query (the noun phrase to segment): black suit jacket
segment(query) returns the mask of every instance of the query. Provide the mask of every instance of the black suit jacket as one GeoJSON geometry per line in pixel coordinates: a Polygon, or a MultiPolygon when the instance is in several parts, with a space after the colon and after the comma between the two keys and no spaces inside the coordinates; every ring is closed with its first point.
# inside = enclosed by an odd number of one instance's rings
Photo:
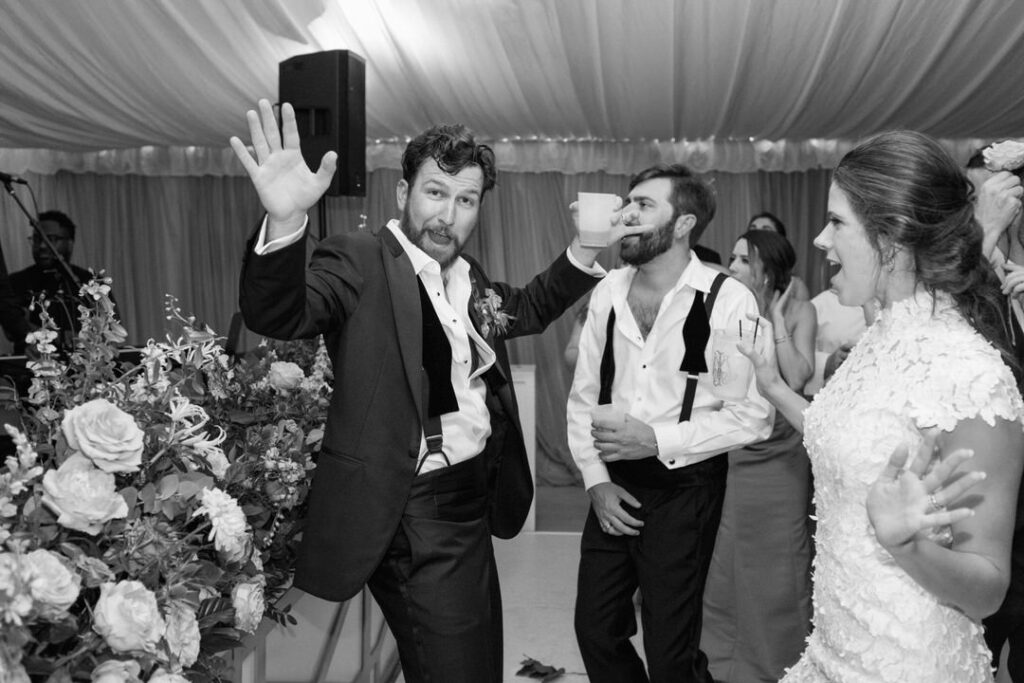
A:
{"type": "MultiPolygon", "coordinates": [[[[361,232],[327,238],[316,248],[307,270],[304,241],[263,256],[256,255],[250,240],[243,263],[239,303],[247,326],[257,334],[284,339],[309,337],[323,333],[333,365],[334,388],[325,435],[310,494],[308,518],[297,560],[295,586],[327,600],[344,601],[358,592],[380,562],[398,526],[414,476],[422,431],[422,314],[416,274],[398,239],[385,227],[376,235],[361,232]]],[[[533,490],[503,338],[494,337],[488,339],[498,358],[484,377],[493,432],[484,451],[491,480],[490,520],[492,534],[511,538],[522,528],[532,500],[533,490]]],[[[475,296],[490,287],[502,297],[504,311],[514,317],[508,337],[540,332],[598,281],[573,266],[564,254],[523,289],[489,281],[478,264],[470,260],[475,296]]]]}

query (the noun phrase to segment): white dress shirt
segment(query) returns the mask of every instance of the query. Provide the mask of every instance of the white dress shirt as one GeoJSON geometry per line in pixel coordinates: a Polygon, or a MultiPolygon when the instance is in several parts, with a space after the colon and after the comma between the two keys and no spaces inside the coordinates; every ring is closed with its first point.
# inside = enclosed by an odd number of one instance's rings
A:
{"type": "MultiPolygon", "coordinates": [[[[485,403],[486,389],[482,376],[495,363],[495,353],[473,326],[468,313],[472,291],[469,263],[461,257],[457,258],[443,275],[439,263],[410,241],[402,231],[398,219],[391,219],[386,226],[400,243],[429,296],[452,350],[451,382],[460,410],[440,415],[443,439],[442,454],[428,454],[425,435],[421,437],[419,459],[422,463],[420,474],[470,459],[481,453],[491,432],[490,416],[485,403]],[[474,370],[471,344],[475,345],[479,363],[474,370]]],[[[295,232],[265,243],[266,223],[265,219],[254,248],[255,253],[262,255],[292,244],[303,236],[306,223],[295,232]]],[[[605,271],[598,265],[587,267],[579,263],[567,249],[568,260],[577,268],[595,276],[605,275],[605,271]]]]}
{"type": "MultiPolygon", "coordinates": [[[[690,421],[678,422],[687,375],[679,370],[685,351],[681,329],[698,290],[707,294],[718,271],[703,265],[691,250],[691,260],[673,289],[664,296],[654,324],[645,341],[626,300],[637,269],[630,267],[613,270],[593,291],[579,345],[579,356],[567,408],[569,446],[587,488],[610,480],[607,468],[599,456],[591,435],[591,411],[597,404],[600,387],[600,370],[609,311],[615,309],[615,373],[611,395],[612,403],[627,408],[628,414],[654,428],[660,462],[670,469],[688,466],[748,443],[764,440],[770,435],[774,416],[773,406],[758,393],[752,372],[744,400],[717,398],[710,372],[699,375],[690,421]]],[[[737,330],[740,323],[750,324],[747,314],[758,315],[755,297],[738,281],[730,277],[723,282],[709,320],[712,330],[737,330]]],[[[756,347],[765,358],[775,358],[771,327],[762,319],[756,347]]],[[[709,370],[712,366],[712,343],[710,339],[704,353],[709,370]]]]}

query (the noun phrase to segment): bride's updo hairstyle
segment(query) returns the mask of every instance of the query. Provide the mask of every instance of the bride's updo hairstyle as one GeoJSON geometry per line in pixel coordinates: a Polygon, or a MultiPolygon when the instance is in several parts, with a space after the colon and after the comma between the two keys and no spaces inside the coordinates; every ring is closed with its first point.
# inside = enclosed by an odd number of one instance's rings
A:
{"type": "Polygon", "coordinates": [[[883,268],[892,263],[897,249],[902,248],[913,258],[915,279],[931,293],[945,292],[951,295],[962,314],[980,333],[997,346],[1010,366],[1016,368],[1009,350],[1004,301],[996,275],[982,252],[982,230],[975,220],[971,185],[959,167],[938,143],[926,135],[911,131],[892,131],[878,135],[844,155],[831,179],[846,195],[854,212],[864,225],[868,239],[878,254],[883,268]]]}

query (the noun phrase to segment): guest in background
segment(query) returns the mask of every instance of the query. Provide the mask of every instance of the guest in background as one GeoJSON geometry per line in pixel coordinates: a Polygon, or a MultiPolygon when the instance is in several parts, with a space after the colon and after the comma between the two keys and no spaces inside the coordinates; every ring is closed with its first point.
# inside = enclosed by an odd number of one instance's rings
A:
{"type": "Polygon", "coordinates": [[[810,300],[816,312],[817,326],[815,338],[815,361],[814,372],[803,388],[803,393],[807,396],[815,395],[849,354],[854,345],[874,318],[871,314],[872,306],[845,306],[840,303],[835,292],[830,289],[825,289],[810,300]]]}
{"type": "MultiPolygon", "coordinates": [[[[44,294],[49,302],[49,314],[58,328],[58,338],[55,342],[59,349],[67,351],[73,348],[74,337],[80,328],[78,287],[92,279],[92,272],[70,263],[76,236],[76,225],[64,212],[50,209],[38,215],[39,229],[53,245],[59,256],[70,268],[78,282],[74,282],[46,243],[34,232],[30,237],[34,264],[10,275],[10,282],[15,295],[26,312],[28,323],[31,328],[37,328],[40,323],[38,308],[30,311],[29,307],[35,297],[44,294]]],[[[15,354],[25,353],[25,340],[23,335],[14,341],[15,354]]]]}
{"type": "MultiPolygon", "coordinates": [[[[1024,366],[1024,311],[1021,306],[1020,284],[1024,275],[1024,219],[1022,215],[1022,176],[1024,172],[1024,144],[1001,141],[977,151],[967,162],[967,174],[975,188],[975,217],[983,231],[985,253],[1003,283],[1013,351],[1018,363],[1024,366]]],[[[998,669],[1004,645],[1008,645],[1007,670],[1012,681],[1024,683],[1024,489],[1018,492],[1015,527],[1011,555],[1011,573],[1008,591],[998,611],[985,619],[985,640],[992,653],[992,665],[998,669]]]]}
{"type": "Polygon", "coordinates": [[[698,261],[691,250],[715,213],[715,198],[709,185],[683,165],[651,167],[632,178],[622,221],[628,224],[654,224],[655,232],[622,241],[620,256],[627,266],[613,270],[593,291],[580,340],[578,361],[567,407],[569,445],[592,501],[582,535],[575,617],[576,634],[589,679],[595,683],[710,682],[706,658],[699,648],[703,590],[725,493],[727,450],[768,437],[772,412],[750,377],[723,397],[711,379],[713,330],[735,330],[758,310],[753,295],[737,281],[698,261]],[[640,609],[647,669],[629,639],[637,630],[633,594],[638,586],[643,596],[640,609]]]}
{"type": "MultiPolygon", "coordinates": [[[[711,674],[720,683],[775,683],[801,654],[811,621],[811,542],[809,524],[810,465],[800,435],[778,412],[770,438],[730,452],[725,501],[704,596],[704,625],[701,644],[708,657],[711,674]]],[[[730,265],[733,276],[754,292],[761,316],[770,320],[775,337],[775,359],[785,383],[794,390],[802,387],[813,372],[816,314],[810,302],[793,300],[791,273],[797,257],[786,238],[770,230],[749,230],[736,241],[730,265]]]]}
{"type": "MultiPolygon", "coordinates": [[[[786,227],[782,220],[772,213],[768,211],[763,211],[752,216],[748,222],[747,230],[766,230],[775,232],[783,237],[788,239],[786,227]]],[[[793,285],[793,291],[790,295],[792,299],[800,301],[806,301],[810,299],[809,289],[802,279],[794,274],[791,278],[793,285]]]]}

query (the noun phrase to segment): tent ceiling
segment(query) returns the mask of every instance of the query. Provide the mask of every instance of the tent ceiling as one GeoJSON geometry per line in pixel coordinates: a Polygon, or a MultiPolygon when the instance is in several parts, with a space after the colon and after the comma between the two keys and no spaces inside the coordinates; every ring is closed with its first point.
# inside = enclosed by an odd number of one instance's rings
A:
{"type": "Polygon", "coordinates": [[[0,35],[6,66],[0,73],[0,161],[8,171],[101,170],[113,163],[183,172],[231,167],[226,138],[245,132],[242,113],[260,97],[276,98],[278,63],[294,55],[331,49],[350,49],[367,59],[366,108],[370,165],[393,165],[404,140],[435,122],[465,121],[483,137],[506,145],[514,166],[568,170],[636,161],[638,149],[685,158],[699,166],[807,167],[830,162],[829,156],[855,140],[887,128],[911,127],[954,142],[1024,136],[1024,3],[1001,0],[517,0],[0,0],[5,9],[0,35]]]}

